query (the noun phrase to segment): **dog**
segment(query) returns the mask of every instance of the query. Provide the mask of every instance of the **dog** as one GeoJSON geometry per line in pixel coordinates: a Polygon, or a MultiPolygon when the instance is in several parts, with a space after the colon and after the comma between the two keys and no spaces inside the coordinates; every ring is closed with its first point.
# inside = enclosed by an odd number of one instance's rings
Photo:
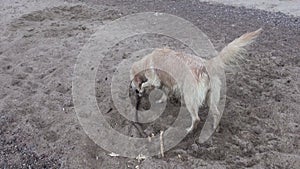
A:
{"type": "Polygon", "coordinates": [[[166,48],[158,48],[138,61],[133,63],[130,70],[131,87],[138,92],[141,97],[147,87],[153,87],[163,89],[165,92],[157,102],[158,103],[166,102],[169,93],[173,92],[178,93],[182,93],[187,110],[189,111],[192,118],[192,123],[190,127],[186,129],[188,133],[195,129],[200,120],[198,113],[199,108],[206,102],[211,109],[212,109],[214,120],[213,128],[216,129],[218,120],[217,120],[221,115],[217,106],[220,100],[221,82],[219,72],[231,67],[236,64],[239,60],[244,59],[245,47],[251,44],[258,36],[263,29],[259,29],[253,32],[247,33],[236,39],[230,43],[219,52],[217,56],[208,60],[203,59],[197,56],[176,51],[166,48]]]}

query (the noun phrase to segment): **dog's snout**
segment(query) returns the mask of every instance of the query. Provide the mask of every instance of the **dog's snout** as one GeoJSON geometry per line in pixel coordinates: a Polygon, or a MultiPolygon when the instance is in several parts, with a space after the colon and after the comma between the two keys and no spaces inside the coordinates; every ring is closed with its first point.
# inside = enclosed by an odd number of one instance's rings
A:
{"type": "Polygon", "coordinates": [[[140,96],[141,94],[141,92],[138,87],[136,87],[133,81],[130,83],[130,89],[140,96]]]}

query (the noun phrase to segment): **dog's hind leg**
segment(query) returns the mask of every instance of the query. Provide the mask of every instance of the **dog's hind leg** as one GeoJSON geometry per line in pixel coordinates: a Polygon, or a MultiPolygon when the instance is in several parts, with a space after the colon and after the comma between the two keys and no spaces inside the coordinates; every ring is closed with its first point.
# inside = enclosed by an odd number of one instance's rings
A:
{"type": "Polygon", "coordinates": [[[221,83],[220,79],[216,77],[212,77],[211,80],[211,87],[208,98],[208,106],[210,107],[213,118],[213,129],[216,129],[222,114],[219,111],[218,106],[220,101],[221,83]]]}

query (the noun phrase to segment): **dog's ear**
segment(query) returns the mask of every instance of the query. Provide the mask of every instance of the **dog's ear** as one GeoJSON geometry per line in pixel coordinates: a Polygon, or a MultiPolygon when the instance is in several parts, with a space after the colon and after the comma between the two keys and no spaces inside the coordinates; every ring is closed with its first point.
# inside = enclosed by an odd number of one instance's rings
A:
{"type": "Polygon", "coordinates": [[[142,77],[141,76],[137,74],[136,76],[135,74],[134,80],[139,86],[142,82],[142,77]]]}
{"type": "Polygon", "coordinates": [[[136,89],[140,89],[141,85],[143,81],[142,76],[138,74],[136,76],[135,74],[133,81],[131,82],[133,82],[136,89]]]}

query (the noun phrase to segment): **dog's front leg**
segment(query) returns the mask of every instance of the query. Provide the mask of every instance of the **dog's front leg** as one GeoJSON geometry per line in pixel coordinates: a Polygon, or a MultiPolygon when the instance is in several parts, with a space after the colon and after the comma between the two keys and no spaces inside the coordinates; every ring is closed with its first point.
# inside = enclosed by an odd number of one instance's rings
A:
{"type": "Polygon", "coordinates": [[[198,116],[198,111],[200,107],[203,103],[205,99],[208,89],[208,85],[206,80],[204,78],[203,80],[197,83],[193,83],[194,81],[185,84],[183,91],[186,107],[190,113],[190,114],[192,118],[192,123],[191,125],[187,130],[188,133],[192,131],[193,129],[197,127],[197,126],[200,121],[199,114],[198,116]]]}
{"type": "Polygon", "coordinates": [[[219,112],[218,107],[217,107],[220,101],[221,86],[221,82],[219,78],[217,77],[212,77],[211,80],[211,89],[208,96],[208,104],[210,108],[213,111],[211,111],[213,118],[213,129],[215,130],[217,127],[222,114],[219,112]]]}
{"type": "Polygon", "coordinates": [[[185,94],[185,98],[184,98],[186,105],[186,107],[190,113],[192,119],[192,123],[190,127],[186,129],[189,134],[195,127],[196,129],[196,127],[200,121],[200,119],[198,115],[198,110],[200,106],[198,106],[202,104],[197,102],[194,99],[193,95],[187,96],[185,94]]]}

